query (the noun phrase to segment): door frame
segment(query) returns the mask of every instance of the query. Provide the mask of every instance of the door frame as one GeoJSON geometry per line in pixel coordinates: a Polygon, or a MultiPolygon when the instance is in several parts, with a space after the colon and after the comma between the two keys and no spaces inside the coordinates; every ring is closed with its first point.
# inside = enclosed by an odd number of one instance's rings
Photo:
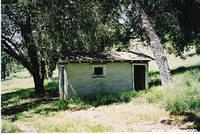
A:
{"type": "Polygon", "coordinates": [[[132,86],[134,91],[135,89],[135,84],[134,77],[135,79],[134,74],[135,76],[134,69],[134,65],[144,65],[145,67],[145,89],[148,89],[149,88],[148,79],[149,79],[148,72],[149,72],[148,67],[148,63],[133,63],[132,66],[132,86]]]}

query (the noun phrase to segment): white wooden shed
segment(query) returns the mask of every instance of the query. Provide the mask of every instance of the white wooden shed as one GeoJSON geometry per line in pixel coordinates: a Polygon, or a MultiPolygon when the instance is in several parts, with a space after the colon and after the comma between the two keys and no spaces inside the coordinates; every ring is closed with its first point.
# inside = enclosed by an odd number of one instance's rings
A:
{"type": "Polygon", "coordinates": [[[148,63],[152,58],[144,54],[130,51],[117,51],[113,52],[106,52],[99,54],[93,55],[81,54],[77,54],[65,57],[60,60],[58,64],[59,72],[59,87],[60,99],[65,98],[71,96],[86,96],[103,92],[117,92],[129,90],[142,90],[148,88],[148,63]]]}

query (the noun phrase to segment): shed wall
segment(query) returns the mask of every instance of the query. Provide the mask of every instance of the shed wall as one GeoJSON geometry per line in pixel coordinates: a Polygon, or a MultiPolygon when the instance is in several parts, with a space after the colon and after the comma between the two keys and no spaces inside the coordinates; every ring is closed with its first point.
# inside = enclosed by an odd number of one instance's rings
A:
{"type": "Polygon", "coordinates": [[[100,64],[80,63],[70,63],[65,65],[65,67],[67,74],[69,85],[68,84],[70,93],[83,96],[86,95],[93,94],[99,92],[111,91],[114,92],[126,90],[129,90],[133,88],[132,71],[132,65],[129,63],[111,63],[103,64],[106,68],[106,76],[102,77],[94,77],[93,74],[93,65],[98,65],[100,64]]]}

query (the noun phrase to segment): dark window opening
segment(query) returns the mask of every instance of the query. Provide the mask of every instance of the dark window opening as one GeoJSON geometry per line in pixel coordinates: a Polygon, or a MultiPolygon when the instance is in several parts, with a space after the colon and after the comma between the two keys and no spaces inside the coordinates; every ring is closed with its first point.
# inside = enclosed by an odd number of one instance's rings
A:
{"type": "Polygon", "coordinates": [[[103,67],[94,67],[94,75],[103,75],[103,67]]]}

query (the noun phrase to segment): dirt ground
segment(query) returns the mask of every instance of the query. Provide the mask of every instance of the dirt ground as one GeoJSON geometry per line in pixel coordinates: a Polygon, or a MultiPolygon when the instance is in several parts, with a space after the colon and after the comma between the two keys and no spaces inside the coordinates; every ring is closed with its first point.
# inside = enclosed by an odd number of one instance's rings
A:
{"type": "Polygon", "coordinates": [[[128,103],[130,104],[119,105],[105,106],[94,109],[90,109],[86,111],[81,111],[69,113],[68,114],[67,112],[68,117],[73,118],[83,119],[102,124],[109,126],[111,126],[115,129],[113,130],[119,132],[136,131],[185,131],[187,130],[182,130],[178,127],[180,126],[172,125],[168,125],[160,122],[169,119],[169,113],[162,109],[149,105],[134,105],[134,103],[128,103]]]}
{"type": "MultiPolygon", "coordinates": [[[[107,106],[101,106],[97,108],[92,108],[85,110],[76,111],[72,112],[73,111],[67,111],[61,112],[55,115],[56,116],[49,117],[44,120],[44,119],[36,121],[36,123],[38,122],[42,128],[45,124],[52,125],[62,124],[64,122],[72,122],[77,124],[75,125],[81,124],[85,122],[92,124],[99,124],[110,127],[112,132],[173,132],[189,132],[187,131],[193,132],[197,130],[189,129],[180,129],[181,126],[171,120],[170,124],[166,123],[170,118],[169,113],[164,110],[164,109],[148,104],[136,105],[132,102],[125,104],[115,104],[107,106]]],[[[32,123],[30,122],[23,122],[25,123],[20,122],[22,123],[17,123],[19,128],[23,131],[26,132],[36,132],[36,130],[32,127],[32,123]]]]}

